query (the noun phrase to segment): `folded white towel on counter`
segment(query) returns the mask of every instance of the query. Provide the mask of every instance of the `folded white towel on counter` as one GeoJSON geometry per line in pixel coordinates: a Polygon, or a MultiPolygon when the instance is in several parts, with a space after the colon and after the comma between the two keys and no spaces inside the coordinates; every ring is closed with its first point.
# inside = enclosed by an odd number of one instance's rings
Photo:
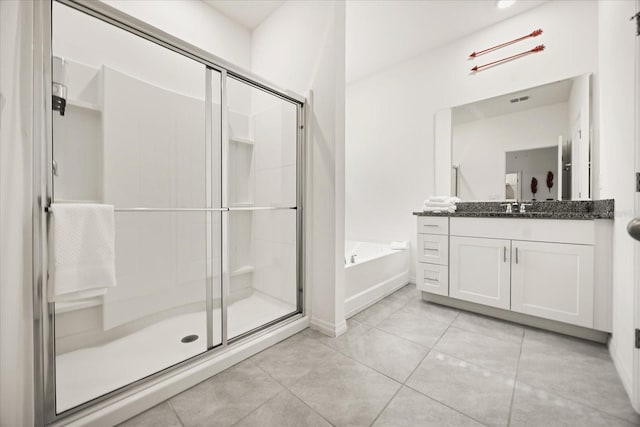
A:
{"type": "Polygon", "coordinates": [[[391,242],[390,248],[393,250],[404,250],[408,248],[408,242],[406,241],[402,241],[398,242],[391,242]]]}
{"type": "Polygon", "coordinates": [[[107,288],[116,287],[115,262],[115,238],[114,211],[112,205],[63,203],[50,205],[51,214],[49,232],[49,269],[48,298],[50,302],[77,300],[104,294],[107,288]]]}
{"type": "Polygon", "coordinates": [[[425,202],[425,204],[428,203],[444,203],[453,204],[457,203],[461,201],[458,197],[446,196],[433,196],[428,198],[425,202]]]}
{"type": "Polygon", "coordinates": [[[425,212],[432,212],[436,213],[441,212],[445,212],[452,213],[456,211],[457,207],[454,205],[451,205],[447,206],[439,207],[429,206],[425,206],[423,210],[425,212]]]}
{"type": "Polygon", "coordinates": [[[455,197],[447,196],[432,196],[428,198],[427,201],[434,202],[444,202],[448,203],[452,201],[452,199],[456,199],[455,197]]]}
{"type": "Polygon", "coordinates": [[[448,207],[455,206],[455,204],[454,203],[438,202],[433,202],[425,201],[424,206],[427,207],[443,207],[447,208],[448,207]]]}
{"type": "Polygon", "coordinates": [[[458,197],[441,196],[435,196],[427,199],[424,203],[424,212],[449,212],[451,213],[456,211],[456,203],[461,201],[458,197]]]}

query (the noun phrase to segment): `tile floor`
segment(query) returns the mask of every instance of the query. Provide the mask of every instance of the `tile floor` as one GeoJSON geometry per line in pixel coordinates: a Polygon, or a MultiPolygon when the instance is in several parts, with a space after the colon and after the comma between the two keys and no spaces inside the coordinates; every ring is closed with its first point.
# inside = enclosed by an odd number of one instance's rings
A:
{"type": "Polygon", "coordinates": [[[640,416],[633,411],[605,346],[525,327],[422,301],[414,286],[408,285],[348,321],[349,331],[341,337],[330,338],[308,329],[207,380],[126,422],[122,426],[330,426],[605,426],[640,426],[640,416]]]}

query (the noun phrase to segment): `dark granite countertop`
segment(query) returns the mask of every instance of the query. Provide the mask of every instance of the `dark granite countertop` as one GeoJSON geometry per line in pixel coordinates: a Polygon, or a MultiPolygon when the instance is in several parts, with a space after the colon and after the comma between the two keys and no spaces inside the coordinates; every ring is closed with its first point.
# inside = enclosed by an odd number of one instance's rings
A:
{"type": "Polygon", "coordinates": [[[510,213],[505,213],[505,207],[500,205],[508,202],[460,202],[456,204],[457,209],[455,213],[421,212],[413,212],[413,215],[420,216],[465,217],[515,218],[542,219],[590,220],[597,219],[614,219],[614,199],[586,201],[544,201],[524,202],[533,204],[526,207],[527,211],[523,213],[516,212],[510,213]]]}

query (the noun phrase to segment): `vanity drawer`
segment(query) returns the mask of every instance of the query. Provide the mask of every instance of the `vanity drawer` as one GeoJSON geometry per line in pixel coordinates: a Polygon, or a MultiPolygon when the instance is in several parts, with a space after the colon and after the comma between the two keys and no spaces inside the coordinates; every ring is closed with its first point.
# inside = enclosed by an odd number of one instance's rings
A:
{"type": "Polygon", "coordinates": [[[520,218],[458,218],[451,218],[451,236],[479,237],[528,241],[534,241],[591,245],[595,245],[595,221],[591,220],[530,219],[520,218]]]}
{"type": "Polygon", "coordinates": [[[446,296],[449,292],[448,270],[447,266],[423,263],[417,263],[416,270],[416,285],[418,290],[446,296]]]}
{"type": "Polygon", "coordinates": [[[419,262],[432,263],[442,265],[448,265],[449,255],[448,235],[424,234],[419,234],[417,241],[417,259],[419,262]]]}
{"type": "Polygon", "coordinates": [[[418,216],[417,221],[419,234],[423,233],[436,234],[447,235],[449,231],[449,217],[440,217],[418,216]]]}

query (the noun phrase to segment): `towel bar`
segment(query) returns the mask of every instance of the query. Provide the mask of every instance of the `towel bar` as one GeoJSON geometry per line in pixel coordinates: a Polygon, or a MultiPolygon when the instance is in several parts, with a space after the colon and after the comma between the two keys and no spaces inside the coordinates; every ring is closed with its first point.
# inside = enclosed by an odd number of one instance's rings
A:
{"type": "MultiPolygon", "coordinates": [[[[230,208],[153,208],[137,207],[135,208],[114,208],[114,212],[217,212],[240,211],[269,210],[294,210],[298,207],[252,207],[230,208]]],[[[43,210],[47,213],[51,211],[50,206],[46,206],[43,210]]]]}

